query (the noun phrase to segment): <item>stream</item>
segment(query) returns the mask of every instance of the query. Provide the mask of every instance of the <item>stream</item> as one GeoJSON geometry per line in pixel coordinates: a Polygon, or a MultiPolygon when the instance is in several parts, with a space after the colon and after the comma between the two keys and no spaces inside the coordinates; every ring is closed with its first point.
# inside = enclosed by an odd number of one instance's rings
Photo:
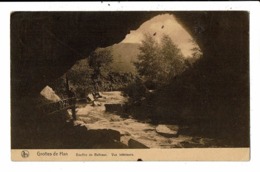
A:
{"type": "Polygon", "coordinates": [[[127,98],[122,95],[120,91],[115,91],[111,92],[102,92],[102,98],[100,98],[96,101],[99,105],[94,106],[89,104],[83,107],[77,108],[77,115],[78,119],[76,122],[80,125],[86,126],[89,130],[104,129],[110,129],[115,130],[120,132],[121,136],[121,142],[127,145],[130,138],[145,145],[150,148],[171,148],[194,147],[216,147],[214,144],[214,140],[208,138],[194,137],[186,135],[180,135],[177,137],[173,137],[169,138],[157,133],[156,128],[157,126],[150,123],[139,121],[130,117],[131,118],[123,118],[116,114],[111,113],[106,111],[105,104],[123,104],[127,102],[127,98]]]}

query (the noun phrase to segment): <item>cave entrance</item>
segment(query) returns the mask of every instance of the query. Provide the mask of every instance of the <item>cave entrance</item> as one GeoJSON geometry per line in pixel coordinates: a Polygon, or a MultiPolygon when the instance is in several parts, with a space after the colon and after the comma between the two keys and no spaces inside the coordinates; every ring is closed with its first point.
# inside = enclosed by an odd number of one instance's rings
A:
{"type": "MultiPolygon", "coordinates": [[[[11,14],[11,51],[12,119],[12,148],[42,148],[59,147],[62,141],[69,149],[71,145],[92,147],[86,139],[84,143],[72,143],[60,129],[68,127],[70,136],[74,138],[71,128],[74,125],[67,126],[65,112],[58,115],[43,116],[47,114],[38,112],[38,104],[54,103],[50,100],[45,100],[39,93],[48,83],[53,89],[46,87],[50,99],[56,98],[54,91],[59,94],[56,87],[50,83],[59,78],[66,85],[65,77],[58,78],[70,68],[67,74],[69,86],[82,91],[77,93],[79,98],[84,98],[92,92],[99,92],[103,102],[92,101],[91,108],[87,109],[93,113],[93,118],[85,118],[85,123],[82,119],[80,124],[99,121],[98,125],[92,125],[93,129],[104,125],[98,116],[108,109],[124,116],[109,118],[109,126],[122,118],[132,120],[131,116],[136,119],[142,121],[136,128],[142,127],[142,122],[153,126],[144,131],[155,132],[156,127],[161,124],[172,124],[171,130],[177,131],[181,124],[195,119],[196,125],[190,131],[215,137],[228,137],[234,135],[239,142],[234,146],[248,144],[240,140],[240,129],[244,130],[242,136],[248,137],[248,98],[249,92],[248,81],[248,14],[241,12],[173,12],[168,14],[164,12],[104,12],[100,13],[94,12],[87,13],[81,12],[45,12],[33,13],[22,12],[11,14]],[[171,26],[180,27],[172,18],[175,13],[179,21],[183,22],[191,35],[196,35],[196,39],[202,47],[204,56],[198,65],[192,60],[200,58],[189,58],[189,56],[201,56],[200,48],[196,44],[193,48],[194,41],[186,40],[188,36],[178,29],[174,31],[171,26]],[[117,42],[113,47],[124,45],[120,50],[126,54],[118,54],[115,61],[107,59],[105,64],[114,62],[114,70],[125,71],[121,73],[105,69],[109,65],[101,65],[103,58],[96,58],[110,56],[110,51],[103,51],[106,47],[117,42]],[[120,91],[124,91],[129,98],[130,106],[125,106],[125,98],[120,91]],[[128,51],[133,44],[140,44],[137,52],[133,51],[128,51]],[[124,58],[133,54],[137,54],[137,61],[124,58]],[[199,20],[203,30],[198,29],[194,20],[199,20]],[[101,83],[96,74],[106,75],[101,83]],[[103,106],[107,100],[113,100],[108,107],[103,106]],[[97,80],[98,91],[95,87],[94,80],[97,80]],[[127,70],[137,70],[131,74],[127,70]],[[86,81],[82,82],[80,78],[81,75],[86,81]],[[85,85],[93,86],[88,90],[85,85]],[[182,45],[184,38],[187,45],[182,45]],[[52,139],[54,144],[47,143],[52,139]],[[84,82],[83,88],[78,86],[84,82]],[[131,112],[125,113],[125,108],[131,112]],[[232,129],[228,126],[235,124],[232,129]],[[125,49],[126,45],[132,45],[125,49]],[[80,69],[84,69],[83,75],[80,69]],[[96,107],[101,111],[95,111],[96,107]],[[121,88],[114,88],[121,85],[121,88]],[[108,93],[114,91],[112,95],[108,93]],[[96,50],[97,47],[103,47],[96,50]],[[102,94],[105,89],[106,93],[102,94]]],[[[112,138],[118,142],[122,133],[112,131],[112,138]]],[[[100,135],[99,139],[111,132],[109,131],[100,135]]],[[[166,126],[160,126],[158,130],[164,130],[166,126]]],[[[82,139],[79,135],[75,135],[77,140],[82,139]]],[[[63,98],[61,95],[59,99],[66,99],[66,94],[63,98]]],[[[124,121],[125,126],[131,121],[124,121]]],[[[200,143],[200,138],[193,142],[200,143]]],[[[61,105],[59,101],[54,107],[61,105]]],[[[81,134],[85,133],[79,128],[81,134]]],[[[89,99],[95,99],[92,95],[89,99]]],[[[130,135],[125,131],[124,135],[130,135]]],[[[186,129],[183,124],[182,129],[186,129]]]]}
{"type": "Polygon", "coordinates": [[[62,97],[66,97],[66,90],[68,86],[66,79],[69,79],[69,84],[76,93],[77,97],[81,99],[85,99],[89,93],[107,91],[123,91],[128,85],[134,81],[136,77],[142,78],[149,90],[154,90],[158,81],[154,81],[147,75],[153,75],[157,73],[161,73],[157,78],[168,80],[176,75],[178,75],[192,66],[197,60],[201,58],[202,53],[199,47],[195,41],[176,19],[174,15],[169,13],[157,15],[141,24],[136,30],[131,30],[121,42],[104,48],[98,48],[87,56],[82,59],[77,61],[66,73],[49,85],[54,89],[56,93],[62,97]],[[154,53],[150,55],[147,59],[142,59],[141,54],[149,55],[144,48],[154,48],[154,53]],[[155,72],[146,73],[142,72],[142,67],[155,71],[155,72]],[[140,64],[146,60],[147,62],[152,60],[154,64],[140,64]],[[153,41],[155,45],[147,45],[148,41],[153,41]],[[174,67],[170,67],[170,63],[174,64],[174,67]],[[162,75],[168,75],[163,79],[162,75]],[[175,61],[170,59],[172,56],[175,61]],[[167,54],[164,52],[166,51],[170,52],[167,54]],[[152,57],[156,55],[159,57],[152,57]]]}
{"type": "MultiPolygon", "coordinates": [[[[77,109],[76,120],[70,120],[76,125],[80,124],[91,130],[114,130],[120,133],[123,144],[130,146],[134,143],[134,146],[140,146],[144,148],[151,147],[161,147],[168,148],[172,146],[164,145],[164,141],[156,143],[148,139],[133,140],[132,136],[137,135],[141,137],[147,137],[151,135],[159,140],[169,137],[178,137],[179,124],[174,115],[164,114],[156,110],[153,112],[162,96],[158,96],[157,90],[162,90],[180,76],[187,70],[189,70],[202,55],[199,47],[186,30],[177,21],[172,14],[162,14],[154,17],[146,21],[135,30],[130,31],[121,42],[104,48],[97,48],[87,56],[79,60],[64,74],[54,82],[49,84],[41,93],[43,95],[50,91],[53,95],[52,98],[56,98],[56,93],[61,100],[69,98],[67,94],[69,88],[75,92],[77,99],[77,109]],[[145,130],[152,130],[147,134],[145,130]],[[168,129],[170,133],[164,133],[168,129]],[[126,122],[129,127],[125,127],[126,122]],[[172,126],[169,128],[165,125],[172,126]]],[[[72,119],[73,112],[69,109],[68,114],[72,119]]],[[[183,137],[180,141],[185,141],[190,137],[183,137]]]]}

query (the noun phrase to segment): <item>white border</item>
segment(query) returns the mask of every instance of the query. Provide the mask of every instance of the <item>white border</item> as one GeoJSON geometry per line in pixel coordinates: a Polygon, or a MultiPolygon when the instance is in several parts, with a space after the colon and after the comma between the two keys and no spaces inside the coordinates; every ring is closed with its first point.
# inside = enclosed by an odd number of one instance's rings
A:
{"type": "Polygon", "coordinates": [[[122,171],[130,171],[147,170],[160,171],[164,170],[177,171],[209,171],[213,172],[226,171],[255,171],[259,165],[260,153],[259,149],[260,145],[259,141],[260,109],[259,111],[260,98],[259,94],[260,84],[259,80],[260,76],[260,49],[259,38],[260,27],[259,23],[260,13],[259,2],[148,2],[143,2],[139,3],[133,2],[63,2],[56,2],[52,3],[48,2],[38,2],[34,3],[28,2],[0,2],[0,50],[1,60],[0,67],[1,75],[0,86],[1,92],[0,96],[1,102],[0,106],[1,108],[0,129],[1,133],[0,146],[0,171],[33,171],[37,170],[38,172],[55,171],[57,172],[62,171],[91,170],[122,171]],[[203,10],[211,11],[218,10],[243,10],[250,11],[250,71],[251,77],[250,84],[251,98],[250,96],[251,124],[251,158],[250,162],[162,162],[134,162],[130,163],[124,162],[70,162],[72,163],[54,162],[50,163],[44,162],[35,162],[31,163],[25,162],[12,162],[10,154],[10,13],[13,11],[101,11],[99,10],[108,11],[150,11],[175,10],[179,11],[196,10],[194,11],[203,10]]]}

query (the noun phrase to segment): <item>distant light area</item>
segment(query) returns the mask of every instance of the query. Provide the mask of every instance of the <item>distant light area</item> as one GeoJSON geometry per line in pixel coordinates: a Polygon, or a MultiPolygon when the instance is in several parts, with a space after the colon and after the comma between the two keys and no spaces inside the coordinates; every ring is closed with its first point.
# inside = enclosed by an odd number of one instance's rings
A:
{"type": "Polygon", "coordinates": [[[187,57],[191,56],[192,51],[191,50],[194,46],[191,41],[193,39],[189,33],[178,23],[173,15],[167,14],[163,14],[165,15],[159,15],[149,20],[144,23],[136,30],[130,32],[130,34],[126,35],[125,39],[121,42],[124,43],[141,43],[144,33],[148,33],[154,36],[158,42],[163,35],[164,34],[169,35],[172,39],[175,44],[180,48],[184,56],[187,57]]]}

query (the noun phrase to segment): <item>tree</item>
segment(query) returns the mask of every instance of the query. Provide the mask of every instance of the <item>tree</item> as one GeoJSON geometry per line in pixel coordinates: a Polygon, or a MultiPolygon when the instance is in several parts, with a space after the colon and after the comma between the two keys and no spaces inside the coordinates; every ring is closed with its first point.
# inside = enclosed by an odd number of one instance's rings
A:
{"type": "Polygon", "coordinates": [[[162,64],[162,70],[164,73],[162,74],[162,78],[163,76],[165,80],[168,80],[175,76],[176,76],[183,72],[186,68],[184,61],[184,58],[181,52],[181,51],[176,44],[174,44],[170,37],[167,35],[163,35],[163,36],[161,39],[161,47],[160,51],[161,57],[162,60],[160,61],[162,64]]]}
{"type": "Polygon", "coordinates": [[[156,78],[157,72],[159,69],[159,45],[155,40],[150,34],[145,34],[144,36],[144,40],[142,40],[142,44],[139,48],[140,52],[138,56],[138,61],[133,64],[136,66],[139,75],[143,76],[146,80],[152,80],[156,78]]]}
{"type": "Polygon", "coordinates": [[[101,77],[107,78],[105,77],[107,77],[110,66],[113,61],[113,57],[110,49],[102,49],[100,48],[90,54],[89,59],[89,65],[93,70],[91,77],[94,86],[95,92],[97,92],[99,91],[99,87],[102,82],[101,81],[101,77]]]}
{"type": "Polygon", "coordinates": [[[191,48],[191,52],[192,52],[191,56],[190,56],[185,59],[187,66],[191,66],[189,67],[193,66],[194,63],[203,56],[203,54],[200,48],[196,42],[194,41],[196,40],[191,39],[190,42],[192,43],[193,47],[191,48]]]}
{"type": "Polygon", "coordinates": [[[153,36],[149,34],[145,34],[140,47],[140,52],[138,56],[138,61],[134,63],[137,69],[138,73],[143,79],[146,83],[152,83],[158,86],[168,83],[170,79],[178,75],[184,71],[186,67],[185,65],[183,56],[179,48],[176,46],[168,35],[164,35],[161,39],[160,44],[155,40],[153,36]]]}

